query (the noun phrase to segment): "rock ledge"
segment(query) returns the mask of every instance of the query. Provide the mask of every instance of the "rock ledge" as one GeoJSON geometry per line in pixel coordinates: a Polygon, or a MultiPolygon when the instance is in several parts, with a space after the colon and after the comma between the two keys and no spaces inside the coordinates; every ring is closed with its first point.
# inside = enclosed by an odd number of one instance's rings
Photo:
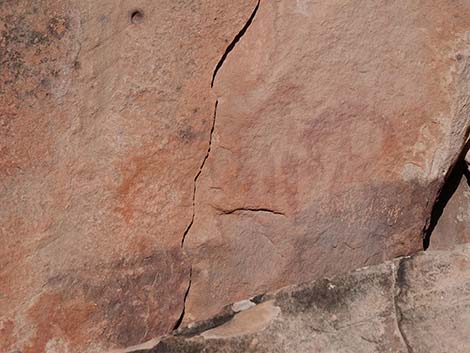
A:
{"type": "Polygon", "coordinates": [[[463,245],[451,251],[431,251],[390,261],[377,266],[363,268],[345,275],[289,287],[250,299],[251,305],[232,305],[212,319],[180,329],[171,336],[164,337],[150,349],[130,350],[135,353],[255,352],[259,353],[278,352],[294,353],[309,352],[389,352],[418,353],[467,352],[470,345],[468,330],[470,326],[470,245],[463,245]],[[248,308],[237,313],[232,308],[248,308]]]}

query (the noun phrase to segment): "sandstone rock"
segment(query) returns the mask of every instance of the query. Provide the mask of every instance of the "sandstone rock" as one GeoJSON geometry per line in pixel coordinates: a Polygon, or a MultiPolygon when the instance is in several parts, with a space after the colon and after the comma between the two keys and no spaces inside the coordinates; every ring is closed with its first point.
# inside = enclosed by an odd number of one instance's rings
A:
{"type": "MultiPolygon", "coordinates": [[[[235,315],[223,324],[202,332],[192,329],[181,329],[177,335],[162,338],[154,348],[133,351],[137,353],[196,353],[200,352],[209,353],[271,353],[275,352],[290,353],[338,352],[351,353],[445,352],[466,353],[470,344],[468,333],[470,322],[470,245],[465,245],[450,251],[437,251],[424,253],[408,258],[403,258],[333,278],[286,288],[274,293],[264,295],[260,304],[235,315]]],[[[202,328],[208,323],[201,323],[202,328]]]]}
{"type": "MultiPolygon", "coordinates": [[[[19,350],[24,353],[96,353],[131,346],[171,331],[183,316],[186,323],[215,315],[225,305],[289,284],[331,275],[419,250],[435,198],[465,142],[468,123],[470,1],[422,2],[333,1],[293,0],[182,1],[38,0],[0,1],[0,243],[0,352],[19,350]]],[[[390,325],[379,318],[377,324],[390,325]]]]}
{"type": "Polygon", "coordinates": [[[210,153],[197,183],[195,219],[184,244],[193,262],[192,283],[187,300],[185,322],[212,316],[224,305],[270,289],[334,274],[415,252],[422,248],[422,238],[437,194],[449,169],[455,162],[465,142],[468,123],[470,82],[469,59],[470,1],[445,2],[436,0],[423,2],[332,1],[262,0],[251,24],[227,56],[214,81],[218,103],[210,153]]]}
{"type": "Polygon", "coordinates": [[[470,322],[470,244],[456,247],[453,251],[431,252],[401,261],[397,274],[398,287],[401,289],[397,299],[397,306],[401,315],[400,326],[402,332],[413,352],[418,353],[468,352],[470,345],[470,338],[468,334],[470,322]]]}
{"type": "Polygon", "coordinates": [[[19,350],[24,353],[95,353],[139,343],[172,330],[182,313],[184,296],[189,283],[190,265],[180,248],[183,235],[193,216],[194,178],[207,151],[215,100],[210,87],[213,71],[226,47],[248,18],[255,4],[254,0],[227,1],[156,1],[27,0],[0,2],[0,235],[0,352],[19,350]]]}

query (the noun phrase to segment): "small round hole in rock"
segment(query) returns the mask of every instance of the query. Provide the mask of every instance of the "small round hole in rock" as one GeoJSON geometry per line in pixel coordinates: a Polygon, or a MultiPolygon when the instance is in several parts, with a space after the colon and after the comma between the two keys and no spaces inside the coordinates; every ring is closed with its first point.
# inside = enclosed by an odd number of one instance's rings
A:
{"type": "Polygon", "coordinates": [[[143,11],[139,10],[133,10],[130,15],[130,19],[131,23],[135,24],[139,24],[143,22],[144,16],[143,11]]]}

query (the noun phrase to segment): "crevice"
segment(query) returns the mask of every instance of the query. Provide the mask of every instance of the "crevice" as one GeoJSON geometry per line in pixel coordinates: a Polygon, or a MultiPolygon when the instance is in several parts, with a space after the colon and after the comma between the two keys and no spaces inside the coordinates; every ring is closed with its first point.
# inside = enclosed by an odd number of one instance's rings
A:
{"type": "MultiPolygon", "coordinates": [[[[187,338],[196,336],[201,334],[207,331],[215,328],[221,326],[230,321],[237,315],[245,310],[235,311],[233,307],[233,303],[222,308],[222,310],[211,318],[206,320],[196,322],[191,325],[187,327],[181,328],[174,332],[173,333],[174,336],[186,337],[187,338]]],[[[245,300],[249,301],[256,306],[272,298],[263,293],[254,297],[245,300]]]]}
{"type": "MultiPolygon", "coordinates": [[[[208,147],[207,151],[205,155],[198,171],[194,179],[193,184],[192,212],[191,220],[184,232],[181,242],[181,248],[183,249],[186,237],[190,230],[194,222],[195,214],[197,185],[199,176],[200,176],[207,160],[211,151],[213,134],[215,127],[216,118],[218,102],[216,100],[215,104],[211,128],[209,136],[208,147]]],[[[191,287],[192,281],[192,266],[190,266],[190,270],[188,286],[185,293],[183,301],[183,308],[180,316],[173,328],[173,330],[177,330],[182,324],[185,313],[186,305],[186,301],[191,287]]]]}
{"type": "Polygon", "coordinates": [[[202,172],[206,162],[210,154],[212,145],[212,140],[215,127],[216,117],[217,113],[218,99],[215,103],[214,111],[213,115],[212,124],[209,136],[208,147],[207,151],[205,155],[198,171],[194,179],[193,184],[193,188],[192,211],[192,215],[191,220],[183,234],[181,242],[181,247],[183,247],[185,239],[191,228],[194,222],[195,214],[195,210],[196,196],[198,179],[202,172]]]}
{"type": "Polygon", "coordinates": [[[285,214],[281,212],[265,208],[234,208],[236,209],[227,210],[219,209],[220,212],[225,215],[229,215],[243,212],[266,213],[270,214],[277,215],[285,216],[285,214]]]}
{"type": "Polygon", "coordinates": [[[398,269],[392,273],[393,280],[392,278],[392,297],[394,308],[397,327],[398,331],[400,335],[401,339],[406,347],[408,353],[413,353],[413,350],[403,329],[402,325],[403,315],[401,309],[398,304],[398,301],[402,292],[402,288],[405,282],[405,261],[407,261],[407,258],[401,258],[398,263],[398,269]]]}
{"type": "Polygon", "coordinates": [[[228,307],[224,310],[210,319],[200,322],[196,323],[190,327],[186,327],[178,330],[174,332],[174,336],[191,337],[199,335],[204,332],[220,326],[228,322],[233,319],[236,314],[233,310],[228,307]]]}
{"type": "Polygon", "coordinates": [[[470,186],[470,174],[466,160],[465,162],[465,157],[470,147],[470,140],[464,146],[458,157],[445,176],[443,184],[440,190],[439,190],[431,211],[431,215],[428,223],[427,223],[423,232],[423,250],[427,250],[430,244],[431,236],[439,221],[448,203],[456,191],[461,181],[462,177],[466,178],[467,182],[470,186]]]}
{"type": "Polygon", "coordinates": [[[464,177],[465,175],[467,185],[470,187],[470,166],[468,162],[466,160],[465,162],[465,170],[463,172],[464,177]]]}
{"type": "MultiPolygon", "coordinates": [[[[207,151],[198,170],[193,182],[192,214],[190,222],[183,233],[181,243],[181,247],[183,250],[185,240],[193,225],[195,217],[196,199],[198,180],[210,155],[212,144],[212,140],[216,122],[218,104],[218,100],[216,100],[214,110],[211,129],[210,131],[207,151]]],[[[260,0],[258,1],[248,20],[240,31],[228,46],[217,64],[213,73],[211,81],[211,88],[212,88],[217,74],[229,54],[244,35],[251,24],[257,12],[260,5],[260,0]]],[[[190,266],[189,282],[183,301],[183,308],[180,316],[174,326],[173,330],[177,330],[181,327],[185,314],[187,298],[189,294],[192,282],[192,266],[190,266]]]]}
{"type": "Polygon", "coordinates": [[[241,30],[234,38],[230,44],[229,44],[224,53],[218,62],[213,73],[212,79],[211,82],[211,87],[213,87],[216,76],[218,72],[223,65],[230,52],[233,50],[236,45],[244,35],[250,26],[255,17],[260,5],[260,0],[258,0],[257,4],[254,9],[248,20],[245,24],[243,28],[241,30]]]}

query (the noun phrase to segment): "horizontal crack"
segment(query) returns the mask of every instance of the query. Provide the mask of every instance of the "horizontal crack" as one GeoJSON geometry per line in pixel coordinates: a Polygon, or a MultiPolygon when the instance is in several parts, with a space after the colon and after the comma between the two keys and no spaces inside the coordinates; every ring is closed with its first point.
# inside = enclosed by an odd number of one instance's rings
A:
{"type": "Polygon", "coordinates": [[[219,209],[219,210],[222,214],[227,215],[244,212],[254,212],[269,213],[269,214],[285,216],[285,214],[281,212],[265,208],[234,208],[236,209],[227,210],[219,209]]]}

